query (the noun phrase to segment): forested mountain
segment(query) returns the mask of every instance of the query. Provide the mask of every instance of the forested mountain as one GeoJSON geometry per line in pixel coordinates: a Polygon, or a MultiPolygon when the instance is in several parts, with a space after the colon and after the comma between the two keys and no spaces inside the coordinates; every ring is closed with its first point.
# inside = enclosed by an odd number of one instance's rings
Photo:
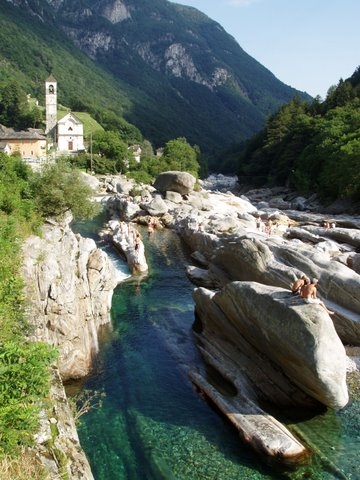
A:
{"type": "Polygon", "coordinates": [[[212,159],[212,167],[219,168],[220,153],[234,143],[239,143],[261,129],[267,117],[296,94],[303,98],[310,97],[284,84],[242,49],[234,39],[217,23],[196,9],[161,0],[0,0],[0,81],[15,77],[28,92],[42,101],[44,80],[51,71],[59,83],[59,102],[75,110],[91,111],[106,128],[120,116],[135,125],[156,148],[172,138],[185,137],[190,143],[199,145],[202,152],[212,159]]]}
{"type": "Polygon", "coordinates": [[[337,85],[329,88],[326,99],[322,103],[318,97],[310,102],[305,102],[295,97],[291,102],[282,106],[278,112],[269,118],[264,129],[249,140],[243,153],[240,157],[238,174],[241,182],[261,186],[285,185],[304,193],[318,192],[325,202],[345,197],[355,201],[360,201],[360,66],[352,76],[345,81],[341,79],[337,85]]]}

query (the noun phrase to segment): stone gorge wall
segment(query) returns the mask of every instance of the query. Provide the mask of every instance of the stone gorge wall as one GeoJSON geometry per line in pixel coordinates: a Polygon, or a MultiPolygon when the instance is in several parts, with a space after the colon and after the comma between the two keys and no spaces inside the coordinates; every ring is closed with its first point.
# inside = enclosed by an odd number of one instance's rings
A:
{"type": "Polygon", "coordinates": [[[100,326],[110,321],[110,310],[112,294],[117,282],[115,269],[104,252],[97,248],[94,241],[73,233],[67,220],[60,224],[45,224],[42,237],[32,236],[26,242],[23,248],[23,272],[27,302],[27,315],[34,327],[31,338],[35,341],[45,341],[57,347],[60,353],[57,368],[54,367],[54,379],[50,395],[53,411],[50,419],[45,412],[41,431],[37,439],[39,454],[50,473],[50,478],[56,480],[65,471],[69,479],[93,480],[89,464],[79,442],[74,421],[63,386],[62,381],[80,378],[89,373],[94,355],[98,349],[98,330],[100,326]],[[56,437],[52,439],[54,446],[49,452],[45,446],[51,437],[50,423],[56,426],[56,437]],[[54,451],[60,452],[61,457],[66,459],[65,465],[59,465],[54,451]]]}
{"type": "Polygon", "coordinates": [[[59,365],[60,373],[63,380],[76,379],[84,376],[90,371],[92,358],[98,349],[97,331],[100,326],[109,322],[112,293],[116,285],[116,273],[106,254],[98,248],[92,239],[86,239],[73,233],[68,224],[62,225],[48,224],[43,228],[43,238],[31,236],[24,246],[24,274],[29,318],[34,326],[33,339],[47,342],[58,347],[60,352],[59,365]]]}

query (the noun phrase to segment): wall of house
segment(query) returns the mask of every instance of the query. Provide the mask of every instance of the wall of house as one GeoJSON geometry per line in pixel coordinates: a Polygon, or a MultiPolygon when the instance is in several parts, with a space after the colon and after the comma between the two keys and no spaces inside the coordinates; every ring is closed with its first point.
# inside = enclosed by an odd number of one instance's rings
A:
{"type": "Polygon", "coordinates": [[[23,159],[26,158],[42,158],[46,157],[46,140],[18,139],[9,139],[7,142],[10,147],[10,154],[19,153],[23,159]]]}

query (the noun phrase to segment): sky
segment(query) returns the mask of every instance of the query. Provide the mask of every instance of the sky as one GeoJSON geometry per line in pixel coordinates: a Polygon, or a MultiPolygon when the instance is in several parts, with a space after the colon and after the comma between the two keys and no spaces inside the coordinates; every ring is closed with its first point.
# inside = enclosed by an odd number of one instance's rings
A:
{"type": "Polygon", "coordinates": [[[253,57],[284,83],[309,94],[314,97],[318,95],[324,100],[330,86],[337,85],[340,79],[345,79],[351,76],[360,64],[360,0],[176,0],[176,3],[195,7],[220,24],[229,34],[233,36],[246,53],[253,57]]]}

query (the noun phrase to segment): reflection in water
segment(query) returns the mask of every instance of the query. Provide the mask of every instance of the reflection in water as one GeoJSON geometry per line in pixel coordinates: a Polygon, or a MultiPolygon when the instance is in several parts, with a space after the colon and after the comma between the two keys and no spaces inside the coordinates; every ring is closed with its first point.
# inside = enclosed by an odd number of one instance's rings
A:
{"type": "MultiPolygon", "coordinates": [[[[166,230],[153,232],[148,240],[144,234],[150,274],[140,279],[132,277],[120,284],[114,293],[112,311],[113,329],[105,329],[93,375],[86,380],[85,388],[105,391],[106,397],[101,409],[91,411],[84,417],[79,432],[82,444],[88,455],[96,480],[142,480],[173,479],[182,480],[215,479],[219,480],[262,479],[315,479],[360,478],[355,454],[360,445],[353,428],[344,429],[353,406],[341,413],[327,412],[314,418],[298,423],[296,427],[315,449],[315,455],[311,464],[292,471],[277,471],[261,463],[258,457],[240,441],[236,431],[196,393],[186,374],[188,368],[202,364],[192,339],[192,324],[194,320],[194,307],[192,299],[192,287],[184,274],[188,259],[176,235],[166,230]]],[[[231,385],[224,386],[231,395],[231,385]]],[[[215,382],[220,381],[212,372],[215,382]]]]}

